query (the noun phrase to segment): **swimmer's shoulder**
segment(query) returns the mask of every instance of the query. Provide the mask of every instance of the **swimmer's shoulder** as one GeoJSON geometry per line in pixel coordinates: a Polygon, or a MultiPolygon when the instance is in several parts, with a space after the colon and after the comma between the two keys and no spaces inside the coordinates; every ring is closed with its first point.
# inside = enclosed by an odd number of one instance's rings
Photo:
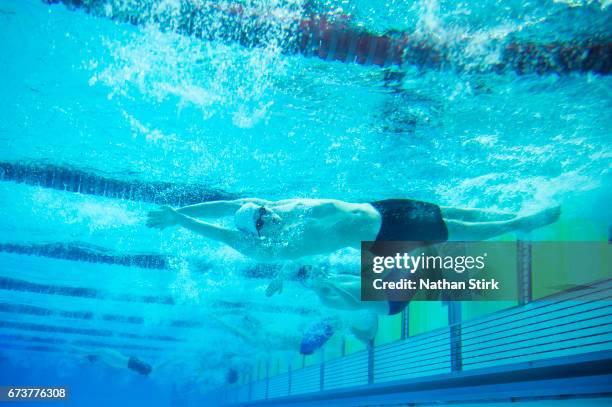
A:
{"type": "Polygon", "coordinates": [[[367,216],[375,215],[376,213],[373,207],[368,204],[358,203],[354,203],[333,199],[321,198],[323,199],[303,198],[293,198],[274,202],[271,206],[273,209],[277,209],[283,212],[288,212],[296,210],[307,210],[311,215],[318,216],[343,213],[367,216]]]}
{"type": "Polygon", "coordinates": [[[372,216],[377,214],[376,210],[370,204],[366,203],[356,203],[343,201],[332,199],[323,200],[322,205],[328,207],[333,208],[339,211],[353,215],[366,216],[372,216]]]}
{"type": "Polygon", "coordinates": [[[361,216],[367,216],[372,209],[370,205],[366,204],[354,203],[333,199],[320,199],[313,203],[313,213],[324,215],[349,215],[352,217],[356,215],[361,216]]]}

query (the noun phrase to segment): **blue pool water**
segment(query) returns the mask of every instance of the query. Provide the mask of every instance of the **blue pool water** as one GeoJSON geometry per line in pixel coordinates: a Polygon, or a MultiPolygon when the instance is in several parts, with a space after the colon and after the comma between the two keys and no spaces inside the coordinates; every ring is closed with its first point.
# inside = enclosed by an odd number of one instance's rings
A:
{"type": "MultiPolygon", "coordinates": [[[[208,41],[160,29],[156,23],[133,25],[38,0],[1,0],[0,5],[0,250],[0,385],[70,385],[72,405],[107,405],[113,399],[120,405],[196,405],[235,375],[241,383],[267,360],[296,360],[301,333],[314,323],[338,312],[322,307],[316,295],[294,280],[286,283],[282,295],[266,298],[265,289],[278,265],[261,265],[229,248],[177,228],[161,232],[144,227],[146,214],[160,203],[179,204],[197,202],[197,196],[158,192],[170,184],[220,198],[252,196],[274,199],[299,197],[334,198],[358,203],[404,196],[445,205],[496,209],[524,213],[561,203],[563,228],[545,228],[531,233],[532,240],[598,239],[608,230],[612,154],[612,76],[589,73],[526,75],[399,67],[387,68],[330,61],[283,53],[290,20],[299,19],[306,1],[245,1],[245,9],[272,16],[274,23],[261,46],[252,48],[225,41],[208,41]],[[93,363],[71,350],[69,346],[114,348],[160,367],[151,378],[93,363]],[[261,338],[247,341],[217,322],[217,318],[261,338]],[[77,187],[87,177],[91,190],[77,187]],[[130,196],[129,188],[141,190],[139,197],[130,196]]],[[[393,29],[450,44],[467,40],[465,51],[452,55],[463,65],[488,66],[496,57],[498,40],[547,42],[595,39],[609,43],[612,36],[612,9],[607,1],[489,1],[482,2],[329,0],[316,3],[315,9],[350,15],[351,22],[377,34],[393,29]]],[[[359,264],[358,252],[347,249],[318,260],[347,266],[359,264]]],[[[180,1],[151,2],[172,15],[180,1]]]]}

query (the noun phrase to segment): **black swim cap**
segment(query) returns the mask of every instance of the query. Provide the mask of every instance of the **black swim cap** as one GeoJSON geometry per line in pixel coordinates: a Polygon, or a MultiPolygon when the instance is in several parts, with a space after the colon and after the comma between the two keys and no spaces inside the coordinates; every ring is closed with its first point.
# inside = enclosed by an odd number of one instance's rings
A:
{"type": "Polygon", "coordinates": [[[151,365],[138,359],[134,357],[130,357],[128,361],[128,368],[138,373],[143,375],[147,375],[151,373],[152,369],[151,365]]]}

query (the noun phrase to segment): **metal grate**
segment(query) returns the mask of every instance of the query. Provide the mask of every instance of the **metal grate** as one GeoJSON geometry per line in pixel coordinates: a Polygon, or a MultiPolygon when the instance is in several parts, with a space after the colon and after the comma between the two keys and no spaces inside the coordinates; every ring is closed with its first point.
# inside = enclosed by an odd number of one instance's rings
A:
{"type": "Polygon", "coordinates": [[[266,383],[265,379],[260,381],[254,382],[252,385],[251,394],[252,400],[261,400],[265,399],[266,395],[266,383]]]}
{"type": "Polygon", "coordinates": [[[368,353],[365,351],[336,359],[325,363],[324,374],[324,389],[330,389],[354,386],[367,384],[368,380],[368,353]]]}
{"type": "MultiPolygon", "coordinates": [[[[540,360],[612,350],[612,280],[605,280],[561,293],[521,306],[497,312],[472,321],[452,324],[445,328],[376,347],[371,351],[365,351],[326,362],[322,365],[310,366],[291,372],[291,389],[289,389],[289,374],[269,379],[268,399],[342,388],[361,388],[368,385],[368,377],[372,376],[374,384],[408,380],[436,375],[452,373],[452,347],[460,348],[461,362],[458,366],[462,370],[473,370],[540,360]],[[454,336],[450,334],[453,329],[460,333],[454,336]],[[373,359],[373,365],[369,365],[368,358],[373,359]]],[[[251,384],[254,390],[252,401],[265,397],[266,381],[251,384]]]]}
{"type": "Polygon", "coordinates": [[[320,390],[320,368],[317,364],[313,366],[309,366],[292,372],[292,384],[291,393],[292,395],[312,392],[320,390]]]}
{"type": "Polygon", "coordinates": [[[268,388],[268,398],[273,398],[280,397],[288,395],[289,383],[289,373],[285,373],[280,375],[273,377],[269,379],[268,388]]]}
{"type": "Polygon", "coordinates": [[[612,282],[608,281],[597,286],[567,293],[554,299],[530,303],[519,310],[514,310],[483,321],[464,324],[462,339],[463,364],[465,370],[575,354],[610,349],[612,344],[612,297],[611,292],[612,282]]]}
{"type": "Polygon", "coordinates": [[[400,341],[374,348],[374,382],[377,383],[450,372],[451,366],[450,329],[446,328],[423,335],[419,335],[400,341]]]}

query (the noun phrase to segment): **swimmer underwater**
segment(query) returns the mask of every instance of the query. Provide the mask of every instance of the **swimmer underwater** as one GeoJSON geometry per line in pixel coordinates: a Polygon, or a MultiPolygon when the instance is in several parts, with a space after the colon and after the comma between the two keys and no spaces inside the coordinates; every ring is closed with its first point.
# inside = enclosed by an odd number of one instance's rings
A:
{"type": "Polygon", "coordinates": [[[331,199],[304,199],[300,198],[274,201],[255,198],[236,199],[238,200],[206,202],[175,209],[166,206],[148,213],[147,227],[162,229],[174,226],[181,226],[208,238],[222,242],[243,254],[259,261],[270,262],[281,260],[294,260],[306,256],[326,254],[348,247],[359,249],[362,241],[418,241],[420,247],[446,241],[484,240],[515,231],[526,232],[555,222],[560,216],[560,207],[556,206],[524,216],[498,211],[444,207],[429,203],[407,199],[391,199],[366,203],[352,203],[331,199]],[[235,229],[229,229],[197,218],[220,218],[233,216],[235,229]]]}
{"type": "Polygon", "coordinates": [[[90,363],[101,362],[108,366],[122,370],[126,369],[145,376],[150,375],[154,369],[152,365],[133,356],[127,356],[114,349],[106,348],[97,348],[87,349],[75,346],[71,346],[70,349],[72,352],[79,353],[85,356],[90,363]]]}

